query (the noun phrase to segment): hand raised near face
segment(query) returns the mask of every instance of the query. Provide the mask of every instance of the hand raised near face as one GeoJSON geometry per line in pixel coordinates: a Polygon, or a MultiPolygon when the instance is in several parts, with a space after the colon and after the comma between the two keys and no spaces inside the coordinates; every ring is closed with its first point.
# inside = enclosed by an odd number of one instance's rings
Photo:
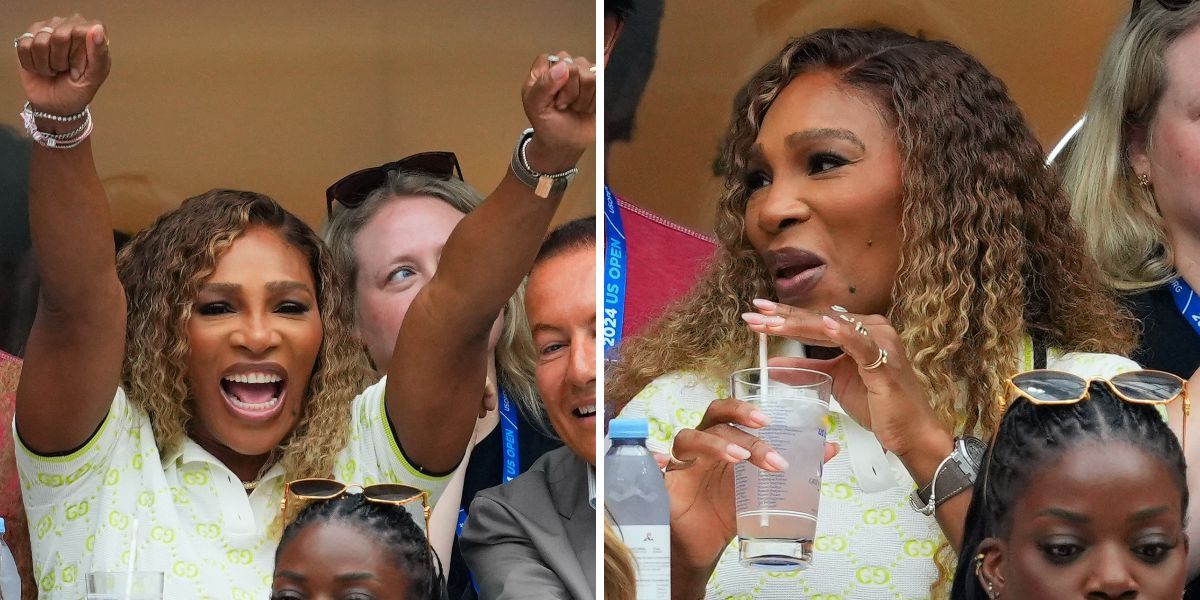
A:
{"type": "Polygon", "coordinates": [[[534,131],[534,136],[527,148],[527,155],[530,166],[538,172],[551,174],[569,170],[595,141],[596,75],[589,60],[583,57],[574,57],[564,52],[551,55],[540,55],[534,62],[522,90],[522,99],[525,112],[534,131]]]}
{"type": "Polygon", "coordinates": [[[102,23],[76,15],[67,18],[59,17],[33,23],[15,41],[17,54],[20,65],[19,75],[26,97],[35,110],[64,116],[78,113],[91,102],[110,70],[109,48],[106,31],[102,23]]]}
{"type": "Polygon", "coordinates": [[[799,340],[807,345],[841,348],[843,354],[831,360],[782,357],[770,360],[772,366],[805,368],[828,373],[833,379],[833,396],[855,421],[875,434],[884,449],[903,457],[932,436],[951,437],[938,421],[919,378],[908,359],[906,350],[899,333],[885,316],[852,314],[837,306],[822,313],[763,300],[755,300],[756,312],[743,314],[750,331],[799,340]]]}

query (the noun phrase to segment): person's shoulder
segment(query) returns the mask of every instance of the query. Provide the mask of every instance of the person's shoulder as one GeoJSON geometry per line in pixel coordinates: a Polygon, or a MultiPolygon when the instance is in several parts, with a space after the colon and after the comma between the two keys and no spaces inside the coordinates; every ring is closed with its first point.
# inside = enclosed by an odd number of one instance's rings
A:
{"type": "Polygon", "coordinates": [[[564,469],[578,468],[583,469],[585,465],[567,446],[562,446],[543,455],[526,471],[507,483],[480,491],[476,496],[505,504],[511,504],[534,495],[547,495],[553,482],[558,480],[559,476],[564,469]]]}
{"type": "Polygon", "coordinates": [[[1120,373],[1141,369],[1138,363],[1126,357],[1113,354],[1080,352],[1059,353],[1052,350],[1047,357],[1047,368],[1067,372],[1084,377],[1109,377],[1120,373]]]}

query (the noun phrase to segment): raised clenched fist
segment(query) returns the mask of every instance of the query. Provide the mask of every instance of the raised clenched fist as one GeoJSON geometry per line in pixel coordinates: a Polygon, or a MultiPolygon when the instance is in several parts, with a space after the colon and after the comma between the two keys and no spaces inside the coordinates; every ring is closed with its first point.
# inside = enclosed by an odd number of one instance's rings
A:
{"type": "Polygon", "coordinates": [[[574,57],[564,52],[551,55],[541,55],[536,58],[522,90],[522,98],[525,111],[535,135],[526,149],[531,168],[543,173],[557,173],[573,167],[585,150],[595,143],[596,74],[592,69],[592,63],[583,57],[574,57]]]}
{"type": "Polygon", "coordinates": [[[67,18],[59,17],[33,23],[16,41],[16,50],[20,64],[20,78],[27,98],[35,110],[58,115],[71,115],[79,112],[89,104],[108,75],[110,67],[108,39],[103,24],[75,15],[67,18]]]}

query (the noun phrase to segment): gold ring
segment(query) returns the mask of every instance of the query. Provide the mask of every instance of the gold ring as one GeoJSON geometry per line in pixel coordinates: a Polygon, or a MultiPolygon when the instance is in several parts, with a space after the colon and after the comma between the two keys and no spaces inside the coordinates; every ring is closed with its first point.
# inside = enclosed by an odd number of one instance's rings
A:
{"type": "Polygon", "coordinates": [[[856,323],[858,322],[855,318],[850,316],[847,314],[839,314],[838,317],[842,320],[849,323],[856,323]]]}
{"type": "Polygon", "coordinates": [[[855,331],[861,335],[868,336],[868,331],[865,325],[861,322],[856,322],[855,327],[855,331]]]}
{"type": "Polygon", "coordinates": [[[690,467],[696,462],[697,458],[694,457],[688,460],[680,460],[674,456],[673,452],[668,452],[668,463],[664,470],[664,471],[679,470],[690,467]]]}
{"type": "Polygon", "coordinates": [[[25,32],[13,39],[13,47],[17,48],[21,40],[26,39],[30,39],[34,37],[34,33],[25,32]]]}
{"type": "Polygon", "coordinates": [[[888,356],[887,349],[879,348],[879,356],[872,364],[861,367],[864,370],[873,370],[887,364],[888,356]]]}

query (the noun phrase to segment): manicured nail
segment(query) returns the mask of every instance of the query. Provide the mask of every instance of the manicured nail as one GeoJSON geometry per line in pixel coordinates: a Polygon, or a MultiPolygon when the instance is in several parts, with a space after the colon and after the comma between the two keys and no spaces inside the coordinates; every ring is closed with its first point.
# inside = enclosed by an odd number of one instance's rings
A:
{"type": "MultiPolygon", "coordinates": [[[[727,447],[727,454],[731,457],[739,461],[748,459],[751,455],[750,451],[740,446],[731,443],[727,447]]],[[[782,457],[780,457],[781,461],[782,457]]]]}
{"type": "Polygon", "coordinates": [[[568,76],[568,67],[563,63],[559,62],[552,66],[549,71],[550,77],[554,80],[562,80],[568,76]]]}
{"type": "Polygon", "coordinates": [[[77,67],[73,67],[70,69],[71,79],[74,80],[78,80],[81,75],[81,71],[77,67]]]}
{"type": "Polygon", "coordinates": [[[774,468],[779,471],[785,471],[789,466],[788,462],[779,454],[777,452],[771,451],[765,457],[765,461],[774,468]]]}
{"type": "Polygon", "coordinates": [[[839,327],[839,323],[831,317],[827,316],[822,316],[823,323],[828,330],[832,331],[836,331],[839,327]]]}
{"type": "Polygon", "coordinates": [[[748,312],[741,315],[741,316],[745,322],[751,325],[763,325],[768,318],[758,313],[748,312]]]}
{"type": "Polygon", "coordinates": [[[777,306],[777,303],[764,299],[754,299],[752,302],[753,305],[758,308],[764,310],[775,310],[777,306]]]}
{"type": "Polygon", "coordinates": [[[759,410],[755,409],[749,414],[749,418],[754,422],[760,426],[767,426],[770,422],[768,417],[764,413],[759,410]]]}

